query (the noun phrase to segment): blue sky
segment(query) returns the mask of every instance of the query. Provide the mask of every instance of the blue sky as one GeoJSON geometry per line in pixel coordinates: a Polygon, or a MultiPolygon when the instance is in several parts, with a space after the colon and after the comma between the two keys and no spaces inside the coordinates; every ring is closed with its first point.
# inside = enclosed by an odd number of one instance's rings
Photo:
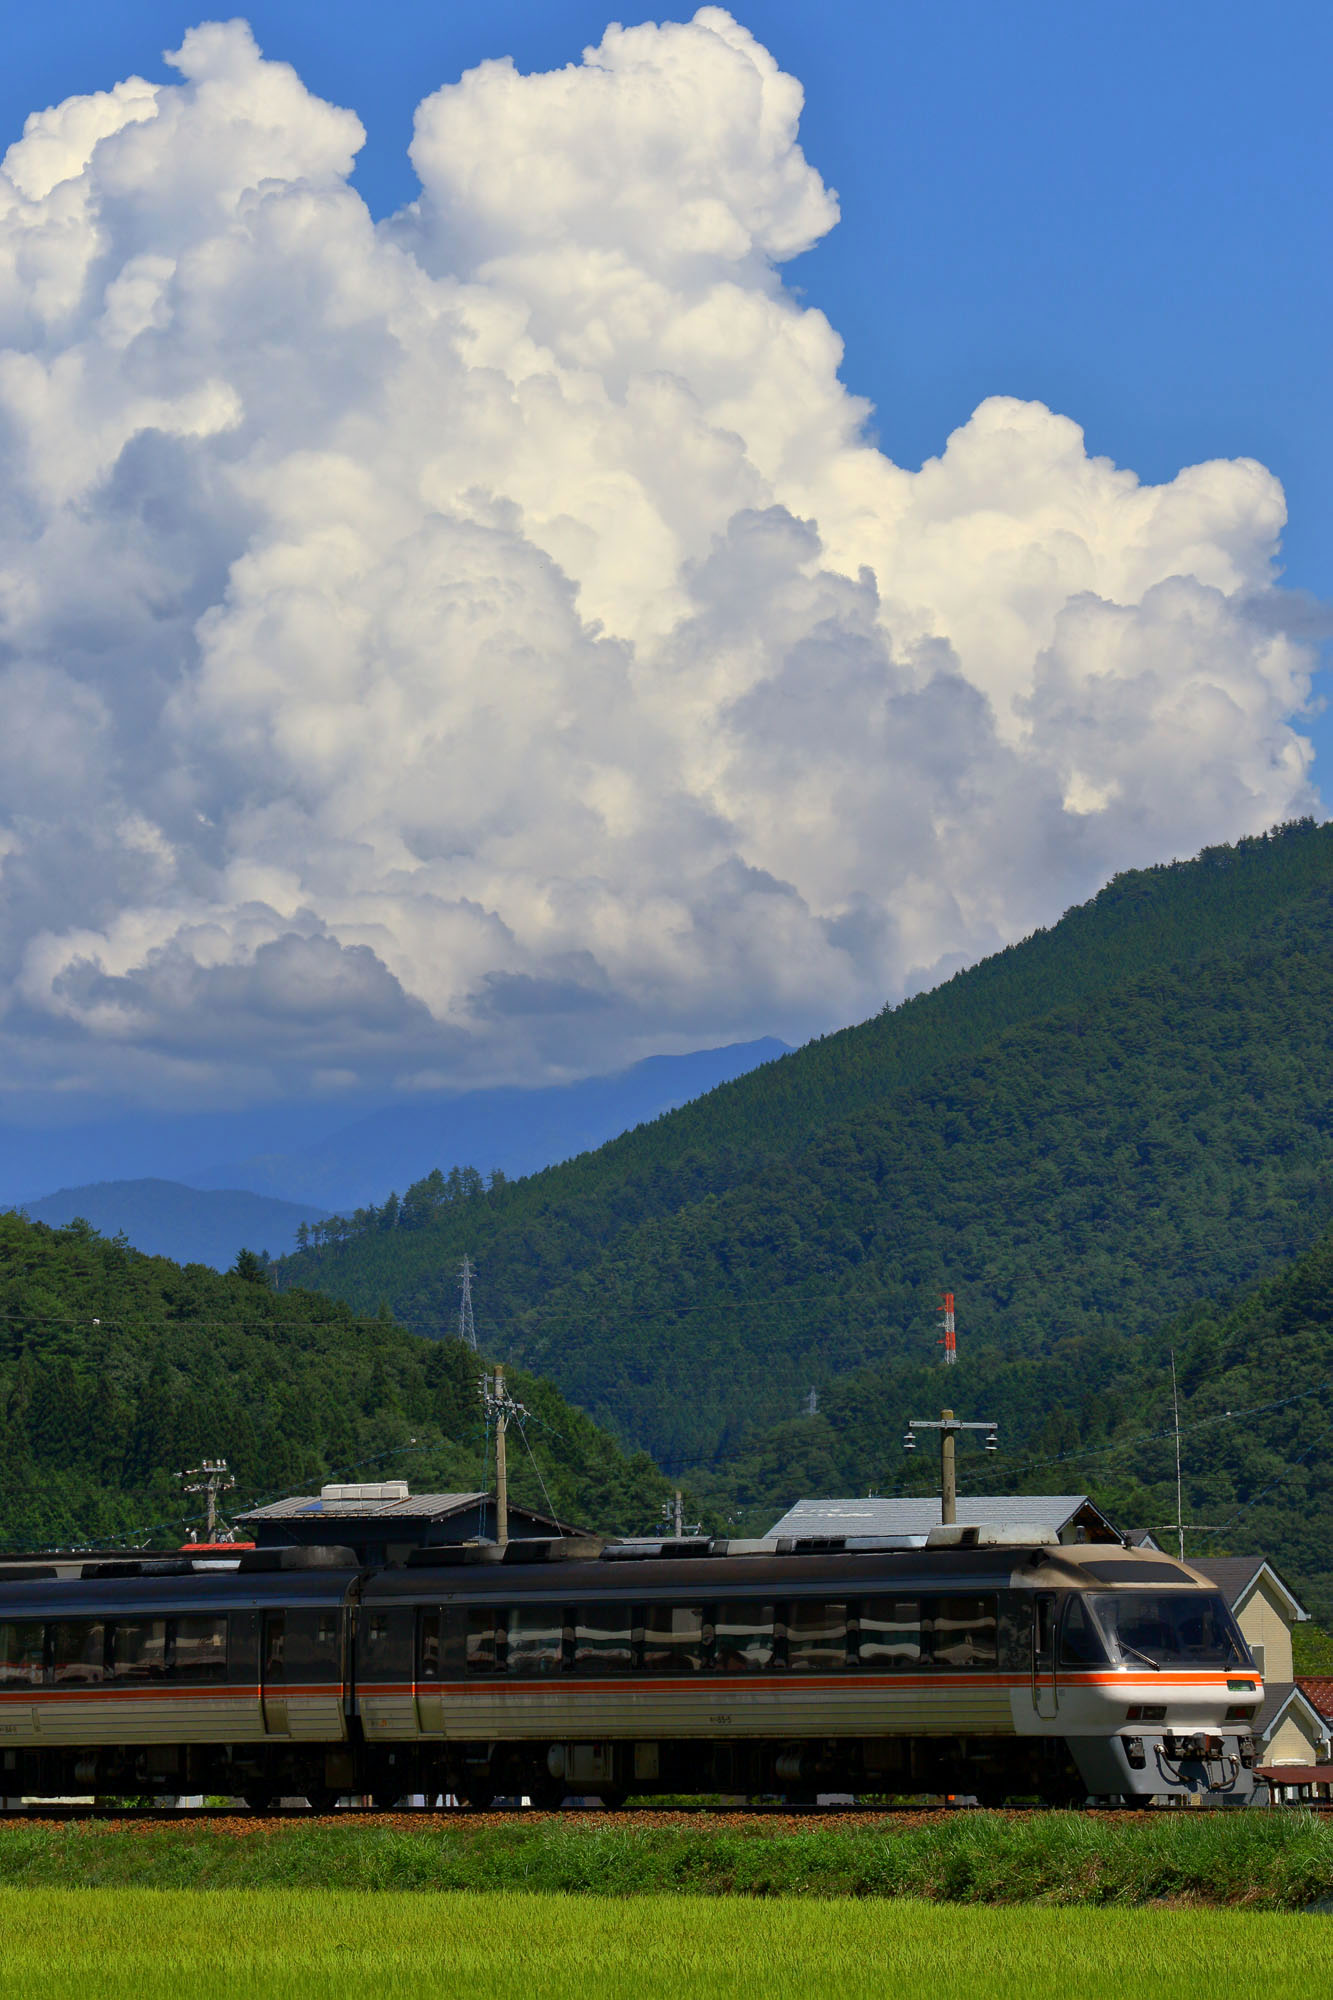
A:
{"type": "MultiPolygon", "coordinates": [[[[1291,515],[1284,545],[1287,583],[1333,598],[1333,393],[1329,354],[1333,132],[1326,93],[1333,60],[1333,9],[1296,0],[1271,8],[1192,0],[1074,8],[1060,0],[946,0],[940,5],[766,0],[734,11],[805,86],[804,150],[841,199],[842,223],[786,273],[843,335],[847,384],[875,402],[880,444],[898,462],[917,466],[990,393],[1041,399],[1084,425],[1090,447],[1154,480],[1211,456],[1255,456],[1282,478],[1291,515]]],[[[406,149],[419,98],[487,56],[511,54],[522,70],[556,67],[599,39],[608,20],[689,16],[544,0],[379,7],[329,0],[319,6],[259,3],[244,9],[266,54],[293,61],[312,90],[358,111],[370,135],[355,180],[376,214],[388,213],[417,192],[406,149]]],[[[160,56],[194,22],[230,11],[130,0],[118,7],[57,3],[9,12],[0,92],[0,133],[12,139],[30,110],[131,73],[166,80],[160,56]]],[[[1321,774],[1333,761],[1333,718],[1315,722],[1321,774]]]]}

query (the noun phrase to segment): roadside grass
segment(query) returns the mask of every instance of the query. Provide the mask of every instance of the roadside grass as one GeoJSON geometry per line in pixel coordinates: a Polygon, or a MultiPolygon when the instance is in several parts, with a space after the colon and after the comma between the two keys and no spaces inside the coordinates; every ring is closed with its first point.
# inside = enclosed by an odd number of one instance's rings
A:
{"type": "Polygon", "coordinates": [[[229,2000],[416,1999],[463,1991],[475,2000],[527,1991],[551,2000],[575,1996],[745,1995],[778,2000],[926,1991],[945,2000],[1065,2000],[1073,1993],[1129,2000],[1190,2000],[1222,1990],[1237,2000],[1298,2000],[1327,1994],[1333,1931],[1321,1916],[1212,1910],[949,1909],[912,1900],[851,1903],[779,1898],[762,1902],[674,1896],[576,1898],[516,1893],[389,1894],[332,1890],[217,1892],[0,1889],[0,1994],[43,2000],[168,2000],[202,1986],[229,2000]]]}
{"type": "Polygon", "coordinates": [[[30,1887],[533,1891],[607,1897],[659,1894],[754,1898],[914,1898],[948,1904],[1101,1906],[1228,1905],[1267,1911],[1298,1910],[1333,1893],[1333,1822],[1286,1809],[1272,1813],[1038,1814],[977,1813],[816,1823],[702,1816],[655,1822],[646,1815],[501,1816],[461,1821],[288,1820],[0,1822],[0,1883],[30,1887]]]}

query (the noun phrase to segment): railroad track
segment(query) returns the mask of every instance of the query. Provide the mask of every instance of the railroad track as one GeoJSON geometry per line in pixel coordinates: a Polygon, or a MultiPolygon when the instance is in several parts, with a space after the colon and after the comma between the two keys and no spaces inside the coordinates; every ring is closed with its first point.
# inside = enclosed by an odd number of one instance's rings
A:
{"type": "MultiPolygon", "coordinates": [[[[318,1815],[305,1806],[278,1807],[258,1814],[243,1805],[180,1807],[162,1805],[122,1806],[75,1803],[46,1803],[0,1808],[0,1822],[153,1822],[175,1824],[235,1821],[250,1824],[308,1824],[315,1819],[413,1826],[478,1824],[499,1818],[557,1822],[674,1823],[693,1820],[712,1821],[732,1827],[747,1822],[896,1819],[902,1821],[935,1819],[945,1815],[989,1813],[1030,1816],[1071,1809],[1093,1816],[1133,1814],[1155,1816],[1187,1810],[1183,1805],[1061,1808],[1035,1803],[988,1807],[943,1801],[933,1804],[846,1803],[834,1805],[764,1803],[742,1806],[683,1805],[622,1807],[576,1806],[554,1809],[514,1804],[478,1809],[461,1806],[346,1805],[318,1815]]],[[[1282,1811],[1299,1809],[1333,1817],[1333,1801],[1313,1800],[1251,1809],[1282,1811]]],[[[1239,1807],[1204,1807],[1196,1810],[1243,1810],[1239,1807]]]]}

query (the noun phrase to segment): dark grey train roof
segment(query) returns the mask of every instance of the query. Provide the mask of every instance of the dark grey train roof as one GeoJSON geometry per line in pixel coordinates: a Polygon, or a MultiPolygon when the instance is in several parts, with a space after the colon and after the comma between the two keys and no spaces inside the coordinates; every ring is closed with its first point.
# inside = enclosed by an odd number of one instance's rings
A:
{"type": "Polygon", "coordinates": [[[276,1602],[336,1606],[346,1600],[359,1572],[345,1569],[248,1572],[212,1569],[189,1574],[84,1579],[75,1576],[0,1583],[0,1620],[73,1616],[164,1616],[178,1613],[267,1608],[276,1602]]]}
{"type": "Polygon", "coordinates": [[[599,1561],[423,1566],[377,1572],[365,1581],[363,1601],[405,1600],[435,1604],[456,1599],[502,1602],[526,1596],[551,1601],[681,1597],[758,1596],[780,1590],[784,1596],[826,1595],[832,1586],[879,1594],[928,1585],[942,1589],[994,1588],[1005,1583],[1033,1556],[1059,1557],[1061,1549],[1026,1551],[1009,1548],[769,1555],[599,1561]]]}

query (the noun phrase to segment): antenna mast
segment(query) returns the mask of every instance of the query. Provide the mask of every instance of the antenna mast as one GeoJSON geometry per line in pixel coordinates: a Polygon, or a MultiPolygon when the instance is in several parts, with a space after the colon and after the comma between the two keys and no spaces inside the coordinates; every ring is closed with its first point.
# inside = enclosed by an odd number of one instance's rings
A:
{"type": "Polygon", "coordinates": [[[465,1254],[460,1270],[461,1292],[459,1315],[459,1340],[474,1351],[479,1350],[473,1314],[471,1287],[473,1272],[469,1257],[465,1254]]]}
{"type": "Polygon", "coordinates": [[[944,1348],[944,1365],[956,1365],[957,1359],[955,1313],[955,1296],[950,1290],[942,1294],[943,1303],[937,1310],[943,1314],[943,1335],[940,1343],[944,1348]]]}

